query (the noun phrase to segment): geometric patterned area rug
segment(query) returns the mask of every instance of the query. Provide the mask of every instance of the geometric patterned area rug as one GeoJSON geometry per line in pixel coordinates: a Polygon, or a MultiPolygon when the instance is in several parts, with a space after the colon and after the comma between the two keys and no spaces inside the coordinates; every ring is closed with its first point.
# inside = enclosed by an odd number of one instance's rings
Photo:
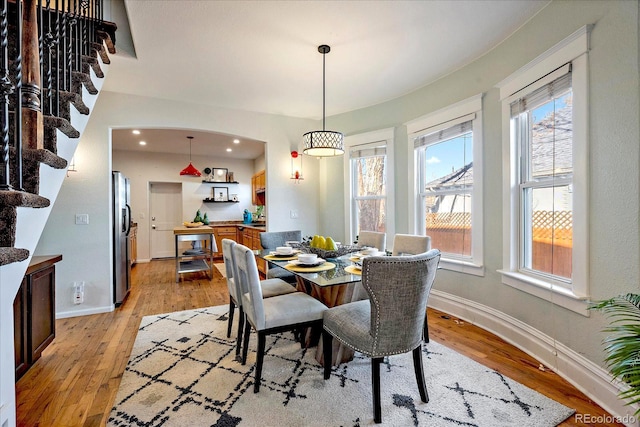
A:
{"type": "MultiPolygon", "coordinates": [[[[334,368],[331,378],[325,382],[322,368],[315,358],[316,348],[303,349],[289,332],[268,337],[260,393],[253,393],[256,334],[251,335],[248,360],[245,367],[235,360],[235,323],[231,338],[226,338],[228,305],[144,317],[142,321],[108,421],[109,426],[358,426],[373,424],[370,359],[356,354],[353,360],[334,368]]],[[[554,426],[572,415],[574,411],[438,343],[432,341],[423,345],[423,358],[429,403],[421,402],[415,379],[411,353],[389,357],[381,367],[382,426],[554,426]]]]}

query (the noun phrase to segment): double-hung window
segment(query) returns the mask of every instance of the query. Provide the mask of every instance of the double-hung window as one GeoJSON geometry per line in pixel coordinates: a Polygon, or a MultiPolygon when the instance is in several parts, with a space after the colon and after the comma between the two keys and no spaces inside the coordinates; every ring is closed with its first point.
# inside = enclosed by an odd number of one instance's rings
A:
{"type": "Polygon", "coordinates": [[[479,275],[483,274],[482,246],[482,162],[481,95],[461,102],[414,121],[408,124],[410,144],[413,149],[415,190],[414,222],[416,233],[430,236],[432,247],[440,250],[442,254],[441,267],[479,275]]]}
{"type": "Polygon", "coordinates": [[[588,152],[587,135],[587,27],[585,27],[499,85],[503,104],[503,151],[508,168],[504,172],[505,180],[504,220],[504,250],[503,283],[510,285],[578,312],[584,312],[585,305],[580,301],[588,296],[587,213],[588,152]]]}
{"type": "Polygon", "coordinates": [[[393,130],[384,130],[351,136],[345,138],[346,149],[348,153],[345,160],[349,163],[345,169],[345,182],[349,182],[349,189],[346,193],[347,200],[345,204],[348,211],[346,228],[350,241],[354,241],[361,231],[369,231],[384,232],[393,235],[393,165],[392,161],[393,139],[393,130]]]}

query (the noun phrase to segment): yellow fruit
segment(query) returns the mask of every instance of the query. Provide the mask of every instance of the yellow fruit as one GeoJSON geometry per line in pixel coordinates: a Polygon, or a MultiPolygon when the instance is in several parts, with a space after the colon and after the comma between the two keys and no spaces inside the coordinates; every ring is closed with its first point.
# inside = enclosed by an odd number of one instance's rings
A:
{"type": "Polygon", "coordinates": [[[325,249],[328,250],[336,250],[338,249],[336,244],[334,240],[330,237],[327,237],[326,240],[326,245],[325,249]]]}
{"type": "Polygon", "coordinates": [[[326,247],[326,241],[324,237],[322,236],[318,236],[318,238],[317,247],[323,249],[326,247]]]}
{"type": "Polygon", "coordinates": [[[311,247],[317,247],[318,243],[318,235],[314,235],[311,241],[310,246],[311,247]]]}

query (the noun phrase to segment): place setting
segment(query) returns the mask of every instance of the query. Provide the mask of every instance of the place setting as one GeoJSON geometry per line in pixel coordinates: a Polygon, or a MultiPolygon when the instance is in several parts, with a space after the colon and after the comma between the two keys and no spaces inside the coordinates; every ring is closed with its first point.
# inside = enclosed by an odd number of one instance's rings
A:
{"type": "Polygon", "coordinates": [[[305,272],[316,272],[328,270],[335,268],[335,264],[327,261],[316,254],[303,253],[299,253],[296,259],[287,264],[284,268],[292,271],[305,272]]]}
{"type": "Polygon", "coordinates": [[[277,247],[275,251],[271,251],[268,255],[264,256],[265,259],[275,261],[280,261],[295,260],[300,252],[301,251],[290,246],[283,246],[281,247],[277,247]]]}

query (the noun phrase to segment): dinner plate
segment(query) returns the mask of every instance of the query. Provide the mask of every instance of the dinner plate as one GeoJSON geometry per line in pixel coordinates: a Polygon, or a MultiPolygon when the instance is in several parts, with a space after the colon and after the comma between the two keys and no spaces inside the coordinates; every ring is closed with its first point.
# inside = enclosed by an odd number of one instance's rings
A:
{"type": "Polygon", "coordinates": [[[296,253],[294,252],[290,254],[281,254],[272,251],[270,254],[271,256],[279,258],[287,258],[292,257],[296,255],[296,253]]]}
{"type": "Polygon", "coordinates": [[[325,263],[326,262],[324,259],[318,258],[312,263],[303,263],[298,260],[292,261],[292,264],[296,265],[300,267],[316,267],[321,265],[325,263]]]}

